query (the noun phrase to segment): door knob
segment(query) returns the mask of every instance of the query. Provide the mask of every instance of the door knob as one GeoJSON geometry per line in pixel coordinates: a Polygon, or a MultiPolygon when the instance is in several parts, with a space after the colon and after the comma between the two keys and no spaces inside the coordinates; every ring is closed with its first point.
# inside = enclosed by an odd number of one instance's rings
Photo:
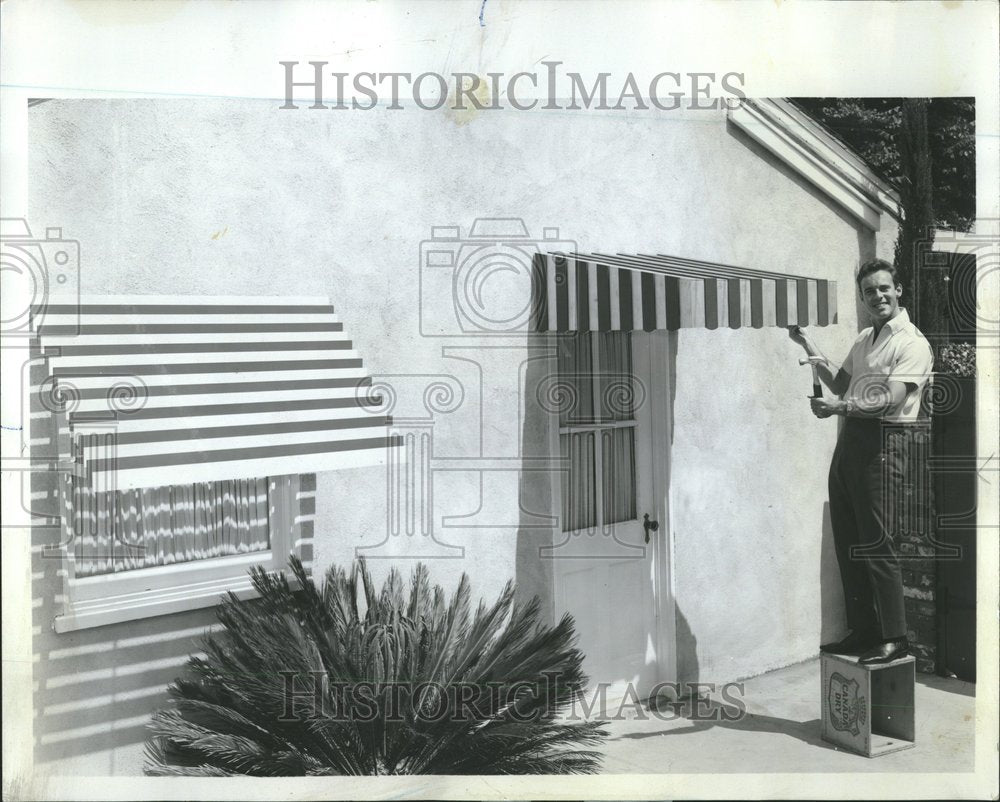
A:
{"type": "Polygon", "coordinates": [[[655,520],[650,520],[648,513],[645,513],[643,521],[644,533],[644,543],[650,543],[650,531],[657,532],[660,524],[655,520]]]}

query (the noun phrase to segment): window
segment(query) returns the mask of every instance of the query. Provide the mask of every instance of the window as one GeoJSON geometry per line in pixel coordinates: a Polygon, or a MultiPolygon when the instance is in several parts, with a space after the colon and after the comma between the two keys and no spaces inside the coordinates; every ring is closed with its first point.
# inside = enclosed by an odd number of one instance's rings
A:
{"type": "Polygon", "coordinates": [[[280,571],[292,551],[309,563],[316,472],[383,463],[386,450],[400,446],[399,438],[389,434],[389,416],[371,413],[381,400],[365,391],[372,382],[328,298],[260,296],[65,296],[31,308],[31,457],[50,460],[52,477],[32,476],[33,491],[46,506],[46,527],[59,527],[56,547],[43,547],[43,555],[64,559],[64,611],[53,624],[60,631],[214,605],[225,591],[250,595],[249,566],[280,571]]]}
{"type": "Polygon", "coordinates": [[[310,495],[299,476],[239,479],[127,490],[105,490],[94,487],[86,477],[65,473],[61,481],[62,556],[65,562],[64,614],[55,619],[54,628],[59,632],[211,606],[228,590],[244,596],[253,594],[247,570],[255,564],[272,571],[286,566],[288,553],[300,545],[300,503],[310,495]]]}
{"type": "Polygon", "coordinates": [[[560,407],[559,425],[561,455],[569,469],[562,473],[562,531],[589,530],[636,518],[635,445],[635,420],[631,332],[584,332],[558,338],[559,383],[567,402],[560,407]]]}
{"type": "Polygon", "coordinates": [[[70,475],[65,500],[67,517],[73,528],[73,560],[75,577],[115,574],[160,566],[233,556],[240,554],[267,552],[270,548],[268,510],[268,479],[242,479],[162,487],[98,492],[82,477],[70,475]]]}

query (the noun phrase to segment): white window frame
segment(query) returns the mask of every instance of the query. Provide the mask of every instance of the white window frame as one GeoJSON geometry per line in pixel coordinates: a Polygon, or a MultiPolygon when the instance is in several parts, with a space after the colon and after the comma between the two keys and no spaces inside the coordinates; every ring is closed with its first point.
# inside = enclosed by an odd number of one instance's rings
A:
{"type": "Polygon", "coordinates": [[[299,500],[310,495],[301,491],[300,476],[268,477],[268,504],[269,550],[82,577],[75,576],[74,542],[68,535],[69,525],[64,505],[60,502],[60,518],[65,536],[59,548],[63,564],[63,611],[53,619],[53,629],[59,633],[216,606],[225,593],[232,592],[242,599],[257,596],[250,579],[249,569],[256,565],[272,572],[287,568],[289,553],[299,553],[302,542],[299,538],[299,500]]]}
{"type": "MultiPolygon", "coordinates": [[[[560,529],[563,533],[600,531],[605,528],[625,521],[606,522],[604,514],[603,432],[619,428],[635,428],[637,424],[635,417],[626,421],[598,421],[600,406],[600,389],[598,378],[601,374],[600,345],[600,331],[576,332],[575,336],[586,336],[590,340],[591,354],[591,364],[592,402],[595,418],[592,422],[559,426],[558,433],[560,447],[562,436],[590,432],[594,434],[594,477],[595,513],[593,526],[575,530],[567,529],[561,499],[559,510],[560,529]]],[[[635,382],[634,357],[634,342],[630,342],[630,351],[633,362],[628,373],[635,382]]],[[[635,492],[635,468],[633,464],[633,492],[635,492]]],[[[632,332],[615,332],[625,334],[632,338],[632,332]]],[[[560,500],[563,493],[560,488],[560,500]]],[[[638,504],[635,510],[638,516],[638,504]]]]}

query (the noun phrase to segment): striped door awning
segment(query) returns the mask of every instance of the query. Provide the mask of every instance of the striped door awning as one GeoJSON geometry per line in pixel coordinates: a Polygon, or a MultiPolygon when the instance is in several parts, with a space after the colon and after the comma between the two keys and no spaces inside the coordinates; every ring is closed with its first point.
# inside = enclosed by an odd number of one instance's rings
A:
{"type": "Polygon", "coordinates": [[[40,313],[36,329],[45,378],[37,386],[42,409],[58,415],[60,453],[104,488],[158,487],[172,484],[315,472],[384,462],[387,449],[401,444],[388,430],[390,418],[367,409],[381,402],[366,392],[372,381],[326,298],[217,297],[146,297],[82,298],[79,306],[52,302],[40,313]]]}
{"type": "Polygon", "coordinates": [[[826,326],[837,323],[836,282],[797,275],[788,275],[661,255],[543,254],[535,256],[533,282],[535,293],[533,331],[677,330],[683,328],[729,328],[804,325],[826,326]]]}

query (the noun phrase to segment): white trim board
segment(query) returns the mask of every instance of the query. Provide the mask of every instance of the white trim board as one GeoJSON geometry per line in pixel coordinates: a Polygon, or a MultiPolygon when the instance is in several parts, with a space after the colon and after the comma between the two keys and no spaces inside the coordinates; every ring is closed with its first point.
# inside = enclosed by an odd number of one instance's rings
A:
{"type": "Polygon", "coordinates": [[[895,191],[864,164],[862,160],[845,148],[806,115],[787,101],[779,99],[745,100],[738,108],[727,111],[727,117],[732,123],[847,211],[867,228],[873,231],[880,231],[882,213],[889,213],[898,219],[901,215],[899,198],[895,191]]]}

